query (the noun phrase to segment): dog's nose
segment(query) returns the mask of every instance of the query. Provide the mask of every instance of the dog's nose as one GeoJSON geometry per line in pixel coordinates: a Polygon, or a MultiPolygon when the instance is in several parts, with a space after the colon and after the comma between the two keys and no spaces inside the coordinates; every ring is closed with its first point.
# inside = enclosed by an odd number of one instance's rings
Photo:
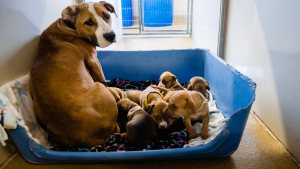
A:
{"type": "Polygon", "coordinates": [[[159,125],[159,129],[165,129],[167,127],[167,123],[165,122],[161,122],[159,125]]]}
{"type": "Polygon", "coordinates": [[[116,36],[114,32],[115,31],[110,31],[112,32],[106,33],[102,36],[108,41],[111,42],[111,43],[115,41],[116,36]]]}

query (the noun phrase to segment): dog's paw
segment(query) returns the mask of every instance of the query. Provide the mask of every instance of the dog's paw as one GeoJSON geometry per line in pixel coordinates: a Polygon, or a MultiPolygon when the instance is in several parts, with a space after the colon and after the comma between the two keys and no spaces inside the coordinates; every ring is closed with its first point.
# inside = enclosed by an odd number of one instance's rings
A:
{"type": "Polygon", "coordinates": [[[206,140],[206,139],[210,137],[209,133],[201,133],[200,135],[202,139],[206,140]]]}

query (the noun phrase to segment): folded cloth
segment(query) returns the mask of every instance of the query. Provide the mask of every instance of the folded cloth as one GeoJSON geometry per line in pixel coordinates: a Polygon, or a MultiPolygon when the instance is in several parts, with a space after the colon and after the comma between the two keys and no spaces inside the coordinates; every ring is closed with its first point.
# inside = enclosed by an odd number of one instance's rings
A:
{"type": "Polygon", "coordinates": [[[50,142],[48,140],[48,133],[40,127],[35,116],[33,109],[33,104],[31,96],[29,90],[29,75],[25,75],[25,76],[7,83],[0,87],[0,109],[13,116],[17,118],[17,123],[22,126],[26,129],[29,136],[39,144],[47,148],[51,147],[50,146],[50,142]]]}

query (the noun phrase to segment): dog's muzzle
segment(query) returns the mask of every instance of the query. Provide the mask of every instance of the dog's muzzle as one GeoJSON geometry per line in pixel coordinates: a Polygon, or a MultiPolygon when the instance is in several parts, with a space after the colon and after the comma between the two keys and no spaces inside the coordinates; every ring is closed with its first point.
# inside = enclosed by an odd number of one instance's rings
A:
{"type": "Polygon", "coordinates": [[[111,31],[111,32],[103,34],[103,36],[107,41],[112,43],[115,42],[116,42],[116,35],[114,31],[111,31]]]}

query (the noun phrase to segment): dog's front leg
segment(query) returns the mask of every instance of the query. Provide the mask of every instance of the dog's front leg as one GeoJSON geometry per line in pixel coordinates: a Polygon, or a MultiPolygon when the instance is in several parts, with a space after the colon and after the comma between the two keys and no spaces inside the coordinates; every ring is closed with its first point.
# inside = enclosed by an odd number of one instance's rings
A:
{"type": "Polygon", "coordinates": [[[87,58],[86,64],[90,74],[91,74],[92,77],[95,82],[99,82],[103,84],[107,87],[107,83],[105,81],[105,77],[103,72],[102,67],[99,61],[95,55],[92,56],[87,58]]]}
{"type": "Polygon", "coordinates": [[[202,120],[202,125],[201,134],[201,138],[206,140],[206,139],[210,137],[209,132],[208,134],[209,128],[208,130],[209,119],[209,115],[207,115],[203,117],[202,120]]]}
{"type": "Polygon", "coordinates": [[[193,128],[191,123],[191,119],[187,117],[182,117],[184,123],[187,131],[189,134],[189,139],[193,139],[197,137],[197,136],[193,128]]]}

